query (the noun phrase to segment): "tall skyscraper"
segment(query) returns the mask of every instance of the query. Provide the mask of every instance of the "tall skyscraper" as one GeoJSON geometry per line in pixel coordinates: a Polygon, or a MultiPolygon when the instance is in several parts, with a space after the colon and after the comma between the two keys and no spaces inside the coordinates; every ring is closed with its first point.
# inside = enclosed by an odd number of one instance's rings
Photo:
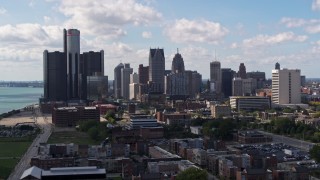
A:
{"type": "Polygon", "coordinates": [[[140,84],[147,84],[149,77],[149,66],[143,66],[143,64],[140,64],[138,69],[139,81],[140,84]]]}
{"type": "Polygon", "coordinates": [[[59,51],[52,52],[48,52],[46,49],[43,54],[43,63],[44,91],[44,99],[51,101],[66,101],[67,99],[67,71],[66,54],[63,52],[57,52],[59,51]]]}
{"type": "Polygon", "coordinates": [[[162,49],[156,48],[158,49],[150,49],[149,58],[149,81],[151,81],[154,86],[156,86],[160,94],[164,92],[164,79],[165,65],[165,61],[164,50],[162,49]]]}
{"type": "Polygon", "coordinates": [[[124,68],[121,69],[121,96],[126,99],[129,99],[129,92],[130,76],[133,72],[133,70],[134,69],[130,68],[130,64],[124,64],[124,68]]]}
{"type": "Polygon", "coordinates": [[[221,92],[223,93],[225,98],[230,98],[228,97],[232,96],[232,81],[234,77],[235,72],[229,68],[222,68],[221,70],[222,84],[221,82],[222,86],[221,85],[222,89],[221,92]]]}
{"type": "Polygon", "coordinates": [[[125,68],[123,67],[125,66],[121,63],[115,67],[114,72],[114,94],[115,98],[120,98],[121,96],[121,86],[122,78],[121,69],[125,68]]]}
{"type": "Polygon", "coordinates": [[[219,61],[214,61],[210,63],[210,82],[213,83],[214,83],[214,89],[216,93],[221,93],[221,65],[219,61]]]}
{"type": "Polygon", "coordinates": [[[272,70],[272,102],[276,104],[297,104],[301,103],[301,97],[300,88],[301,82],[300,84],[301,79],[300,74],[300,70],[298,69],[274,69],[276,70],[272,70]]]}
{"type": "Polygon", "coordinates": [[[78,87],[81,83],[81,81],[79,75],[80,65],[79,67],[80,51],[80,31],[76,29],[68,29],[66,34],[67,38],[67,53],[66,51],[67,57],[67,75],[68,79],[67,84],[67,91],[68,99],[78,99],[80,98],[79,94],[81,94],[80,92],[81,88],[78,87]]]}
{"type": "Polygon", "coordinates": [[[197,94],[201,92],[202,80],[202,75],[196,71],[193,71],[192,74],[191,83],[189,81],[189,84],[191,84],[191,89],[190,97],[195,97],[196,95],[197,94]]]}
{"type": "MultiPolygon", "coordinates": [[[[80,54],[79,77],[81,82],[79,86],[80,87],[79,92],[79,98],[82,99],[87,99],[87,89],[91,89],[87,86],[89,85],[88,82],[91,82],[86,79],[90,76],[104,76],[104,51],[102,50],[99,52],[95,52],[91,51],[80,54]]],[[[91,80],[97,81],[98,80],[103,80],[103,78],[95,78],[91,77],[91,80]]],[[[96,83],[90,83],[90,85],[94,84],[96,83]]]]}
{"type": "Polygon", "coordinates": [[[172,62],[172,69],[171,67],[172,71],[170,72],[175,73],[181,73],[185,71],[185,68],[183,59],[181,55],[181,53],[180,55],[178,51],[176,55],[175,53],[175,55],[172,62]]]}
{"type": "Polygon", "coordinates": [[[246,79],[247,77],[246,72],[246,68],[244,64],[245,63],[240,63],[238,74],[238,78],[239,77],[242,79],[246,79]]]}

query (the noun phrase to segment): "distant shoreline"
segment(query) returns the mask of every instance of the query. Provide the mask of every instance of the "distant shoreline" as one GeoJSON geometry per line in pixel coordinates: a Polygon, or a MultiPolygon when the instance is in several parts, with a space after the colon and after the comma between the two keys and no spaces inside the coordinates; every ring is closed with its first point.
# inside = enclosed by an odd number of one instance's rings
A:
{"type": "Polygon", "coordinates": [[[24,107],[18,109],[14,109],[10,111],[6,112],[0,114],[0,120],[4,119],[2,118],[7,118],[20,113],[21,112],[23,112],[27,110],[35,105],[37,105],[37,103],[33,103],[35,104],[31,104],[24,107]]]}

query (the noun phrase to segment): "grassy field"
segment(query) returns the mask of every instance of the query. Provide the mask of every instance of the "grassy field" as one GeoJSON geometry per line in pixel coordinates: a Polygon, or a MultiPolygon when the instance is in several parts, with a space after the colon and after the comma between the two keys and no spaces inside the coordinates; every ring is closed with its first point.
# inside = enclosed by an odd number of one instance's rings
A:
{"type": "Polygon", "coordinates": [[[91,139],[88,134],[84,132],[74,131],[63,131],[61,132],[53,132],[50,137],[47,143],[53,144],[58,143],[70,143],[81,144],[96,145],[101,143],[91,139]]]}
{"type": "Polygon", "coordinates": [[[0,179],[6,179],[10,174],[13,168],[14,168],[16,164],[19,160],[22,155],[26,152],[32,141],[32,138],[0,138],[0,179]],[[7,158],[9,159],[4,159],[7,158]]]}

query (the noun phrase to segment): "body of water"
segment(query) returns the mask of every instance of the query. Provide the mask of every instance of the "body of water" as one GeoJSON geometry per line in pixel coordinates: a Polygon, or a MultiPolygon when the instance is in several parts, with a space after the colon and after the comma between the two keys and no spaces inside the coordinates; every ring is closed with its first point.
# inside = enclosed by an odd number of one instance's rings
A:
{"type": "Polygon", "coordinates": [[[42,94],[43,96],[43,88],[37,88],[17,87],[0,87],[0,114],[10,111],[14,109],[16,110],[24,107],[31,104],[38,103],[40,98],[42,94]]]}

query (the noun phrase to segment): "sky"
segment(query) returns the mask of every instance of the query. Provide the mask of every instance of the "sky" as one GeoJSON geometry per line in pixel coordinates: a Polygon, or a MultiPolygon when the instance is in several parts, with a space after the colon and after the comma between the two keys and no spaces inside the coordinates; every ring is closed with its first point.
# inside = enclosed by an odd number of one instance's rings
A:
{"type": "Polygon", "coordinates": [[[320,0],[243,0],[239,1],[231,0],[216,1],[210,0],[85,0],[0,0],[0,80],[26,81],[31,80],[43,80],[43,51],[62,51],[63,45],[63,29],[75,28],[81,31],[81,52],[105,50],[105,73],[110,79],[114,78],[114,68],[120,63],[129,63],[136,73],[140,64],[148,65],[149,48],[164,48],[167,69],[171,69],[172,60],[178,49],[184,60],[186,70],[195,70],[202,74],[203,79],[209,79],[209,63],[215,60],[220,61],[222,68],[231,68],[238,71],[240,63],[244,63],[248,72],[255,71],[266,72],[267,79],[271,77],[271,72],[276,62],[280,62],[281,68],[301,69],[301,74],[309,78],[320,78],[320,0]]]}

